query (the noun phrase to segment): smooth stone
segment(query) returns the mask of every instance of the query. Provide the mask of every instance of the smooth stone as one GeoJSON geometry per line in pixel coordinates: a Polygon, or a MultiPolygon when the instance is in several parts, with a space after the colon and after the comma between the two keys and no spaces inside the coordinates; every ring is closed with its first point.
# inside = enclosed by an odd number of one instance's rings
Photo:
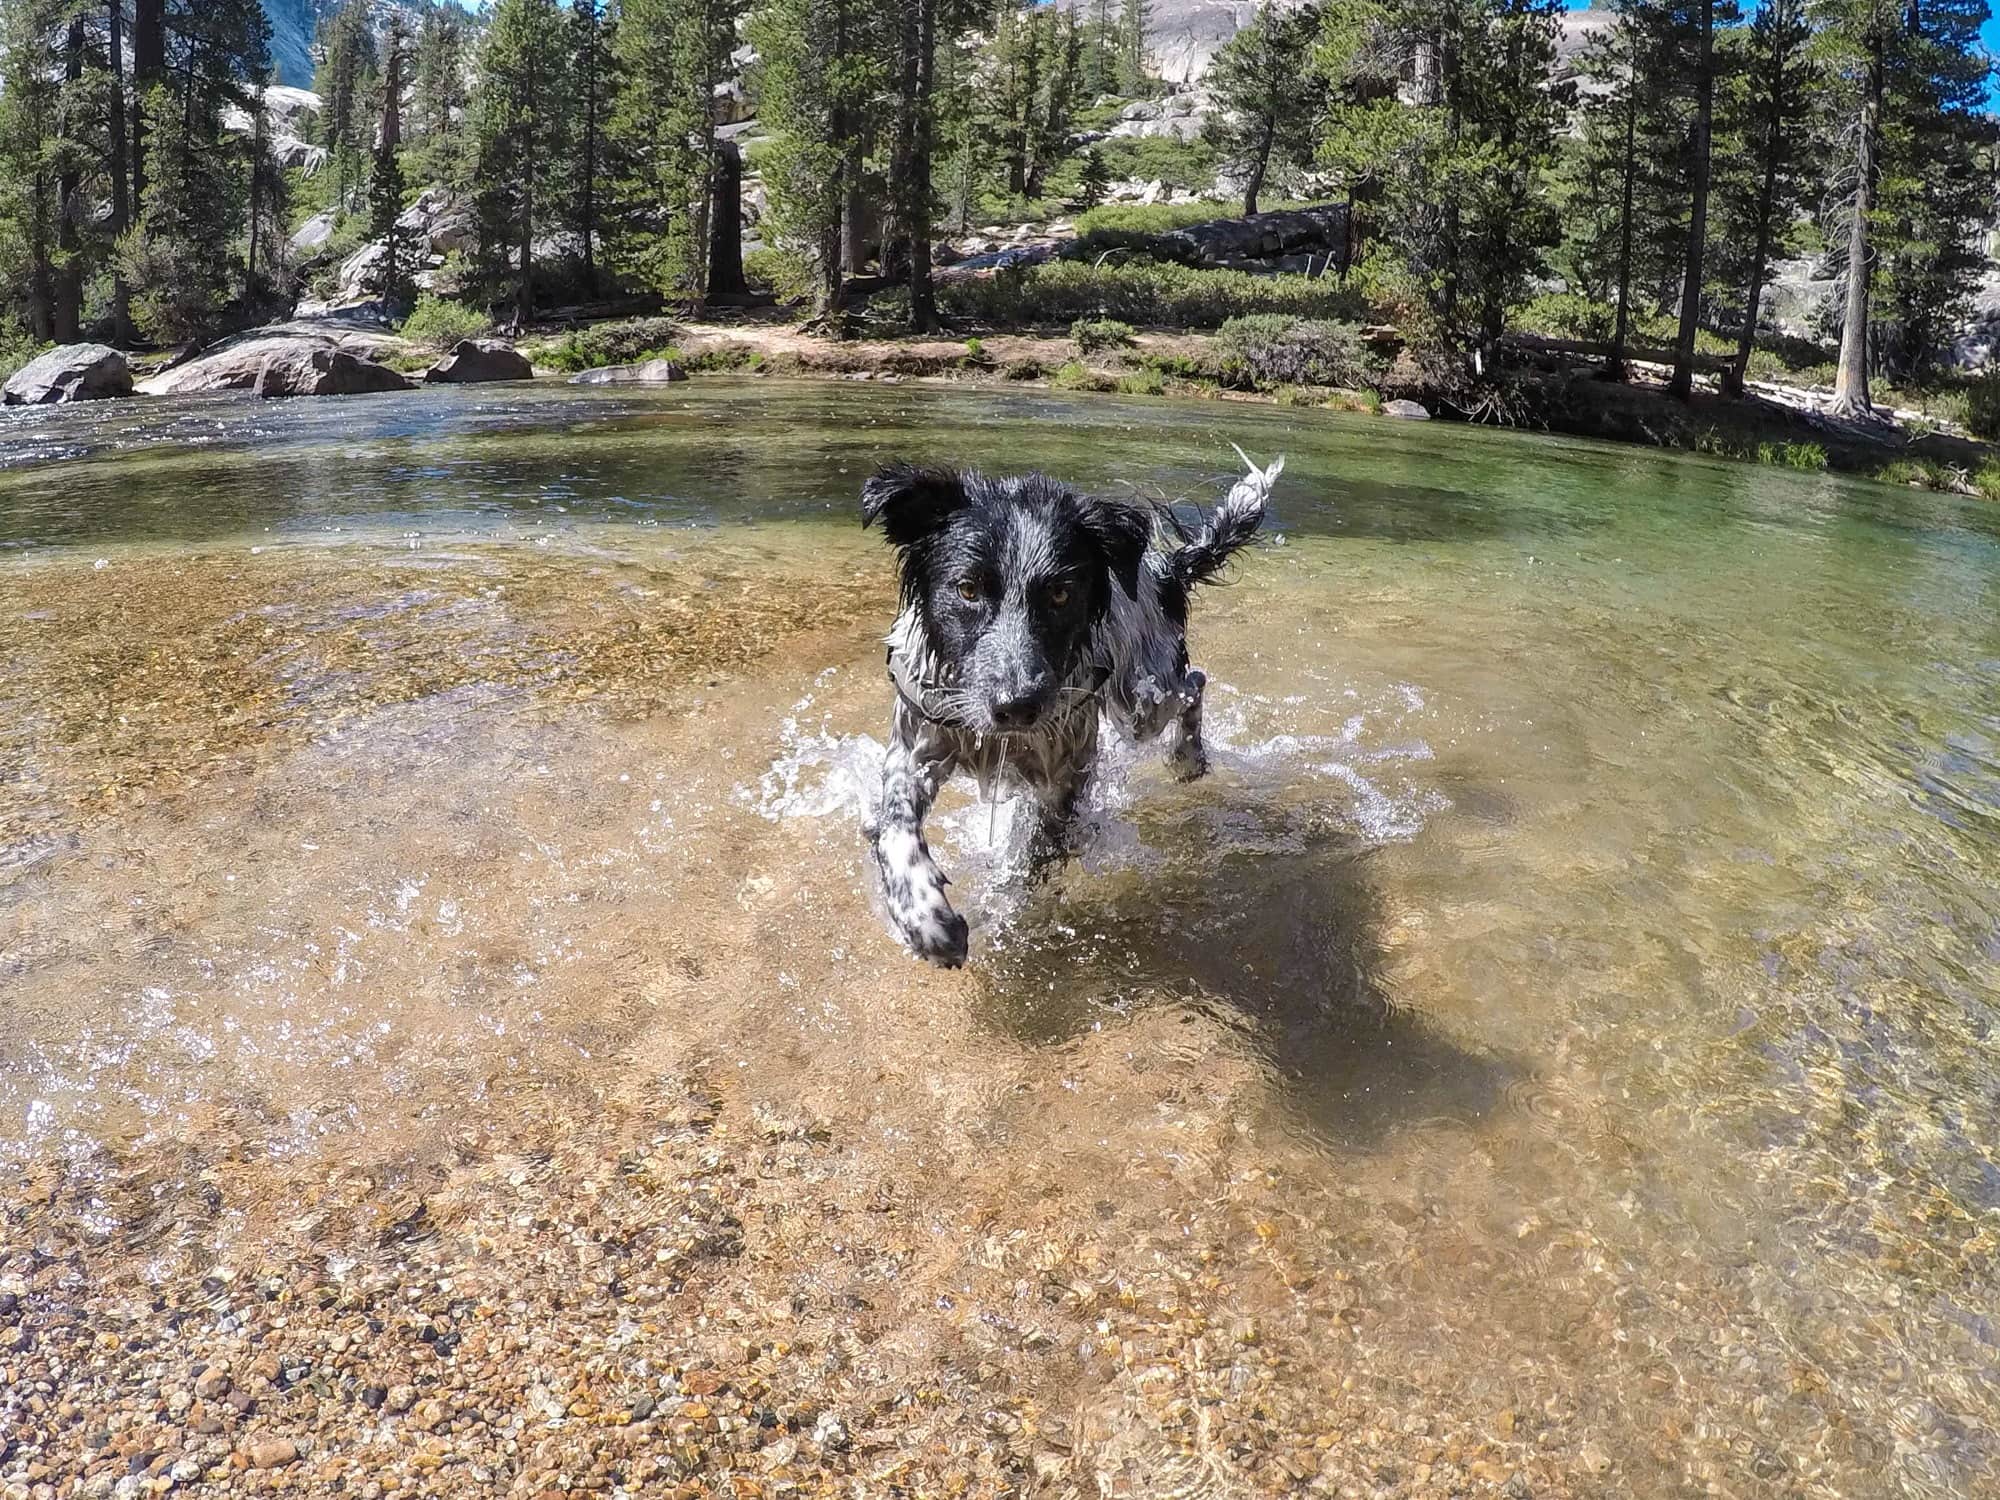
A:
{"type": "Polygon", "coordinates": [[[531,363],[510,344],[497,339],[466,339],[457,344],[449,355],[425,373],[425,383],[484,383],[532,379],[531,363]]]}
{"type": "Polygon", "coordinates": [[[1381,408],[1382,415],[1403,420],[1426,421],[1431,419],[1431,413],[1418,402],[1400,398],[1384,402],[1381,408]]]}
{"type": "Polygon", "coordinates": [[[1,399],[7,405],[40,405],[129,396],[133,393],[133,380],[127,360],[120,352],[100,343],[80,343],[61,346],[39,355],[7,379],[1,399]]]}
{"type": "Polygon", "coordinates": [[[584,371],[571,377],[570,383],[584,385],[644,384],[678,382],[688,379],[686,372],[674,362],[666,359],[652,359],[639,364],[612,365],[584,371]]]}

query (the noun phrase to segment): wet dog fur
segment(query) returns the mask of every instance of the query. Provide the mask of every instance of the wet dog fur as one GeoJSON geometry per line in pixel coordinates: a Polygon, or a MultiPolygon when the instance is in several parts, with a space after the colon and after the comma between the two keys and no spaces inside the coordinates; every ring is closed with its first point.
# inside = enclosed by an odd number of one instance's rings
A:
{"type": "Polygon", "coordinates": [[[1185,631],[1191,591],[1219,576],[1232,554],[1253,540],[1283,457],[1262,470],[1245,458],[1249,471],[1199,526],[1149,506],[1079,494],[1047,476],[988,477],[972,471],[892,465],[863,486],[863,523],[879,526],[900,557],[902,609],[888,640],[889,671],[896,693],[879,807],[867,830],[892,922],[915,955],[942,966],[959,967],[967,955],[967,924],[952,908],[922,828],[933,799],[954,772],[967,771],[989,789],[1002,777],[1018,778],[1035,795],[1040,813],[1036,858],[1052,858],[1066,849],[1075,806],[1097,758],[1100,714],[1138,742],[1168,735],[1170,766],[1187,780],[1208,769],[1200,725],[1205,675],[1190,666],[1185,631]]]}

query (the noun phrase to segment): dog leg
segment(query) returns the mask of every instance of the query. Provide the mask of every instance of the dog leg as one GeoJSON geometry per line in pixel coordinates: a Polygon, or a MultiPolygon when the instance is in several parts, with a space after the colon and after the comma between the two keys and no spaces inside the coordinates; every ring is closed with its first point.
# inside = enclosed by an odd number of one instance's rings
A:
{"type": "Polygon", "coordinates": [[[1180,690],[1185,703],[1179,714],[1176,742],[1168,758],[1169,765],[1176,778],[1183,781],[1197,780],[1206,773],[1210,765],[1202,734],[1202,704],[1206,678],[1201,670],[1190,668],[1180,690]]]}
{"type": "Polygon", "coordinates": [[[900,936],[919,957],[949,969],[963,965],[968,951],[968,928],[963,918],[953,911],[945,895],[946,880],[933,859],[923,834],[923,824],[940,784],[949,775],[954,757],[940,736],[928,726],[915,726],[899,701],[894,730],[885,762],[880,815],[868,832],[890,913],[900,936]]]}

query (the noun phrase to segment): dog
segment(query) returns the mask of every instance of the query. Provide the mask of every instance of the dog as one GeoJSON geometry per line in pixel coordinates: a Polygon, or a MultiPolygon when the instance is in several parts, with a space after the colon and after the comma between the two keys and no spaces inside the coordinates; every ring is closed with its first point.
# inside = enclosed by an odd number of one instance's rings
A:
{"type": "Polygon", "coordinates": [[[955,771],[970,772],[989,793],[1002,777],[1025,782],[1039,804],[1034,860],[1040,866],[1066,851],[1075,807],[1097,757],[1100,714],[1137,742],[1170,734],[1169,765],[1188,781],[1208,770],[1201,718],[1205,674],[1190,666],[1185,634],[1191,590],[1214,580],[1257,533],[1284,458],[1261,469],[1237,448],[1248,470],[1200,525],[1186,524],[1163,508],[1083,495],[1040,473],[1002,478],[953,469],[890,465],[867,480],[862,493],[863,527],[878,524],[899,555],[901,609],[886,645],[895,699],[878,809],[866,830],[894,927],[917,957],[953,969],[967,959],[968,927],[946,899],[947,880],[931,855],[922,827],[937,792],[955,771]]]}

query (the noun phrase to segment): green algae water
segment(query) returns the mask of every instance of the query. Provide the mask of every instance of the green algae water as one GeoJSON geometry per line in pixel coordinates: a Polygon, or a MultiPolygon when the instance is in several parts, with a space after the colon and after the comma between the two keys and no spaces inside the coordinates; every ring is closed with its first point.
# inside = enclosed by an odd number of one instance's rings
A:
{"type": "MultiPolygon", "coordinates": [[[[868,385],[708,381],[639,395],[514,386],[338,401],[109,404],[0,420],[0,1100],[0,1278],[88,1254],[101,1282],[163,1286],[266,1253],[331,1163],[392,1185],[471,1161],[465,1127],[592,1120],[651,1077],[700,1075],[748,1120],[803,1107],[839,1148],[826,1176],[892,1195],[915,1225],[923,1271],[871,1282],[865,1315],[896,1334],[883,1382],[960,1361],[1068,1434],[1025,1474],[1099,1493],[1293,1493],[1313,1453],[1375,1492],[1976,1497],[2000,1479],[2000,510],[1868,484],[1499,431],[1238,406],[868,385]],[[875,911],[858,832],[889,707],[879,641],[895,609],[888,555],[856,522],[860,481],[887,458],[1049,471],[1081,486],[1202,505],[1237,469],[1229,444],[1287,459],[1270,540],[1196,610],[1192,654],[1209,673],[1214,774],[1184,787],[1139,753],[1110,756],[1081,856],[1046,885],[1023,879],[1013,809],[947,795],[935,839],[974,934],[970,969],[933,974],[896,949],[875,911]],[[1032,1246],[1074,1224],[1106,1226],[1085,1281],[1206,1286],[1213,1316],[1185,1340],[1121,1328],[1146,1297],[1042,1298],[1032,1246]],[[1189,1396],[1219,1344],[1257,1374],[1189,1396]],[[1252,1383],[1256,1438],[1210,1423],[1252,1383]],[[986,1354],[978,1330],[1028,1326],[1047,1331],[986,1354]]],[[[800,1297],[837,1274],[801,1261],[800,1297]]]]}

